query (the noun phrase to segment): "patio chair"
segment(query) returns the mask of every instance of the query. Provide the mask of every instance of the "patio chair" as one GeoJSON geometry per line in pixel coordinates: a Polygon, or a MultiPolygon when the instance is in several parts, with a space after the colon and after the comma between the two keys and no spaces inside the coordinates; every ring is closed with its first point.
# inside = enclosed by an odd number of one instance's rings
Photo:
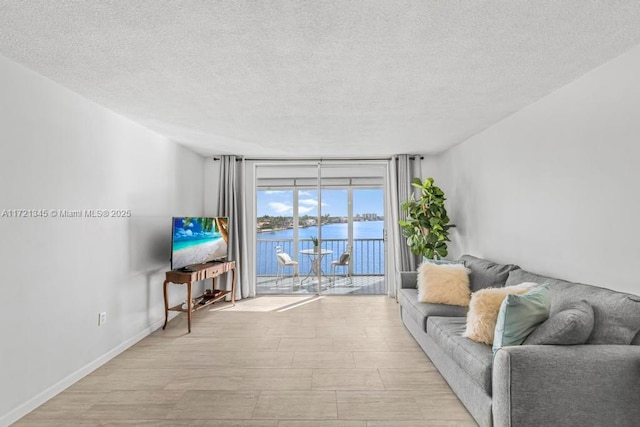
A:
{"type": "Polygon", "coordinates": [[[281,279],[283,279],[284,269],[287,268],[292,268],[292,287],[294,283],[294,277],[296,276],[298,263],[297,261],[291,259],[290,255],[283,251],[281,246],[276,246],[276,254],[278,265],[277,269],[276,286],[281,279]]]}
{"type": "Polygon", "coordinates": [[[332,283],[336,284],[335,283],[336,277],[336,269],[340,267],[346,268],[346,273],[345,277],[349,278],[349,284],[352,284],[352,278],[350,270],[351,250],[351,245],[347,245],[344,252],[340,255],[339,259],[332,262],[331,265],[331,271],[332,283]]]}

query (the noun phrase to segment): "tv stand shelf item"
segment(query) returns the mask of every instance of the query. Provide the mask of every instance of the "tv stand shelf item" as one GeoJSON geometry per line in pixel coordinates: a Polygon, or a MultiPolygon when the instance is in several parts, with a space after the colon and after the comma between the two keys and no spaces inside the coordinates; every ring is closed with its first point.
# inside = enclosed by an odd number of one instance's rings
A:
{"type": "MultiPolygon", "coordinates": [[[[197,301],[196,303],[192,303],[192,311],[196,311],[224,298],[224,297],[232,292],[228,291],[219,291],[214,294],[203,294],[195,297],[192,301],[197,301]]],[[[168,308],[169,311],[173,311],[188,312],[188,308],[183,308],[184,303],[182,303],[168,308]]]]}
{"type": "Polygon", "coordinates": [[[188,332],[191,333],[191,323],[192,313],[213,303],[222,299],[229,294],[231,294],[231,302],[235,306],[235,294],[236,278],[235,261],[230,261],[226,262],[215,262],[190,266],[189,267],[191,271],[177,270],[167,271],[163,288],[165,311],[165,321],[163,327],[164,330],[168,322],[168,311],[179,311],[187,313],[188,321],[188,332]],[[180,304],[169,308],[167,287],[171,283],[181,285],[187,285],[187,291],[186,308],[182,308],[182,304],[180,304]],[[206,293],[194,298],[200,300],[198,304],[193,304],[192,287],[192,282],[203,280],[211,278],[213,282],[211,293],[206,293]],[[217,277],[230,271],[232,272],[232,287],[231,291],[216,289],[216,281],[217,277]]]}

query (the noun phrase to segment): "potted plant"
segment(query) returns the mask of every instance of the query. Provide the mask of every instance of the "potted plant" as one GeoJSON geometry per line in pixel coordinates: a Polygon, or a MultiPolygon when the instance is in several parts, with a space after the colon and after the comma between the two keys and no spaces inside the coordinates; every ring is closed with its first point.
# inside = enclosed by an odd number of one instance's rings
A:
{"type": "Polygon", "coordinates": [[[313,243],[314,250],[317,252],[318,250],[318,240],[315,236],[311,236],[311,239],[313,243]]]}
{"type": "Polygon", "coordinates": [[[434,178],[427,178],[423,181],[415,177],[411,182],[412,186],[420,190],[420,197],[416,200],[412,194],[410,199],[400,206],[407,216],[405,220],[400,220],[399,224],[410,248],[414,254],[423,256],[429,259],[439,259],[447,256],[447,242],[449,242],[449,229],[455,227],[455,224],[449,224],[449,218],[444,203],[446,199],[442,190],[434,184],[434,178]]]}

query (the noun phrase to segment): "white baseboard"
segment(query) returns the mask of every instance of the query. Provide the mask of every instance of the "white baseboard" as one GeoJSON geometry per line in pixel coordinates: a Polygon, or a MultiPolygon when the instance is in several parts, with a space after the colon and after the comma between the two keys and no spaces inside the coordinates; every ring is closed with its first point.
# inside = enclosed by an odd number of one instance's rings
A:
{"type": "MultiPolygon", "coordinates": [[[[71,374],[28,401],[1,417],[0,418],[0,427],[7,427],[18,420],[50,399],[103,365],[158,329],[164,324],[164,319],[154,323],[150,326],[103,355],[71,374]]],[[[175,317],[177,313],[169,318],[175,317]]]]}

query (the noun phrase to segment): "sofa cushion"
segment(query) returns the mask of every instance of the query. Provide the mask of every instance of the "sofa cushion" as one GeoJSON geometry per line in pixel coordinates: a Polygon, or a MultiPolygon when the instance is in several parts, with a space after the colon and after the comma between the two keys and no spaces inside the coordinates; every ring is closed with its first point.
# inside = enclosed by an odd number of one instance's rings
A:
{"type": "Polygon", "coordinates": [[[501,304],[496,324],[493,345],[494,354],[501,347],[518,345],[522,344],[529,335],[535,330],[538,325],[549,318],[550,292],[547,285],[541,285],[522,295],[507,295],[501,304]]]}
{"type": "Polygon", "coordinates": [[[466,322],[466,329],[463,335],[472,340],[492,346],[495,328],[499,310],[504,298],[509,294],[524,294],[536,286],[536,283],[523,283],[518,286],[512,286],[508,288],[493,288],[483,289],[473,293],[468,312],[466,322]]]}
{"type": "Polygon", "coordinates": [[[404,315],[411,316],[426,332],[426,321],[429,316],[456,317],[466,317],[467,307],[458,306],[443,304],[422,303],[418,301],[418,293],[417,289],[410,289],[400,289],[398,295],[398,301],[402,308],[404,315]]]}
{"type": "Polygon", "coordinates": [[[443,264],[439,265],[425,260],[418,268],[418,301],[428,303],[437,303],[461,306],[468,306],[470,301],[471,293],[469,289],[469,279],[468,275],[469,271],[463,264],[443,264]]]}
{"type": "Polygon", "coordinates": [[[570,305],[550,318],[535,329],[525,340],[523,344],[528,345],[577,345],[586,343],[593,329],[594,321],[594,317],[593,310],[590,304],[583,300],[570,305]]]}
{"type": "Polygon", "coordinates": [[[585,300],[592,306],[594,314],[594,328],[586,344],[616,344],[629,345],[640,330],[640,297],[594,286],[564,281],[539,275],[522,270],[511,271],[507,280],[507,286],[525,281],[534,281],[540,283],[548,283],[551,291],[551,306],[550,315],[553,316],[571,303],[576,301],[585,300]]]}
{"type": "Polygon", "coordinates": [[[465,319],[461,317],[435,317],[429,317],[427,324],[427,332],[445,353],[463,370],[468,374],[470,378],[484,390],[490,396],[492,392],[491,382],[493,354],[490,346],[478,343],[463,337],[462,335],[465,329],[465,319]]]}
{"type": "Polygon", "coordinates": [[[466,267],[470,269],[469,280],[470,278],[470,288],[472,292],[489,287],[503,287],[508,277],[510,271],[520,268],[516,265],[508,264],[506,265],[498,264],[494,262],[469,255],[463,255],[459,260],[463,262],[466,267]]]}

